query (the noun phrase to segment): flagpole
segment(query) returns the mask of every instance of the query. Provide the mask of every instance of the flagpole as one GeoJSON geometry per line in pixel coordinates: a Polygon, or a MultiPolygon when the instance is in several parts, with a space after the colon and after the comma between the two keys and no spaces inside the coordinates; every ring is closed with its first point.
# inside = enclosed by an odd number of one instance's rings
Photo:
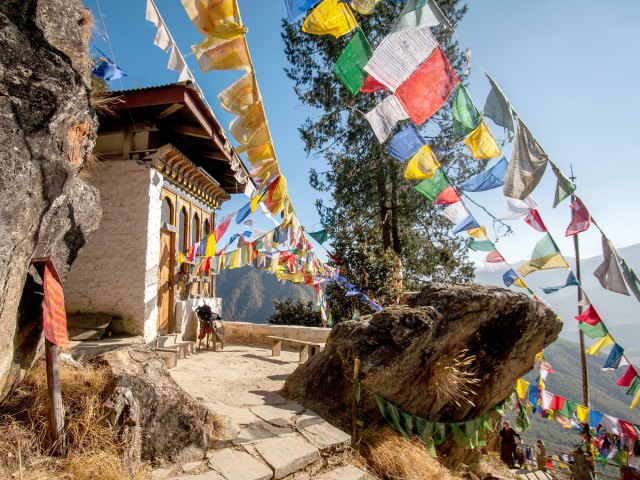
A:
{"type": "MultiPolygon", "coordinates": [[[[579,329],[579,339],[582,375],[583,397],[583,402],[584,406],[589,407],[589,394],[588,377],[587,362],[583,330],[579,329]]],[[[577,288],[578,308],[578,315],[582,314],[583,310],[582,299],[583,301],[583,294],[581,286],[581,273],[580,258],[578,232],[573,237],[574,248],[575,252],[576,271],[576,275],[579,285],[577,288]]],[[[576,177],[574,175],[572,165],[570,165],[571,171],[571,181],[575,181],[576,177]]],[[[571,194],[572,204],[575,200],[575,195],[571,194]]],[[[572,216],[572,220],[575,215],[575,211],[571,208],[572,216]]]]}

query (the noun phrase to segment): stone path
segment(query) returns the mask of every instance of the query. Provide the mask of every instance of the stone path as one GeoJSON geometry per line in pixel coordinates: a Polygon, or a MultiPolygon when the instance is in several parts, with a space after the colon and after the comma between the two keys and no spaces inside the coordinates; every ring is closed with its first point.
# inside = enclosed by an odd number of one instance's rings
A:
{"type": "Polygon", "coordinates": [[[277,393],[284,385],[285,378],[298,366],[298,352],[283,350],[280,357],[271,357],[271,350],[250,346],[228,345],[221,352],[202,351],[180,361],[170,373],[179,385],[222,417],[226,424],[226,433],[207,454],[206,461],[184,463],[180,468],[154,470],[151,474],[153,480],[177,479],[182,480],[363,480],[370,478],[361,469],[349,464],[350,436],[326,422],[322,417],[298,404],[287,400],[277,393]]]}

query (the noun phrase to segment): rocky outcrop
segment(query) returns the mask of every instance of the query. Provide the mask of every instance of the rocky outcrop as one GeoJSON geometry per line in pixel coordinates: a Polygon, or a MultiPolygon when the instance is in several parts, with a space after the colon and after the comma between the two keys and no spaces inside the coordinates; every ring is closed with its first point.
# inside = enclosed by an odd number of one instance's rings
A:
{"type": "MultiPolygon", "coordinates": [[[[513,391],[516,380],[532,368],[535,355],[556,339],[562,327],[556,315],[541,303],[530,299],[525,295],[500,288],[475,285],[452,285],[432,284],[409,300],[409,305],[391,307],[357,321],[350,321],[336,325],[327,341],[326,349],[301,366],[287,379],[285,388],[291,397],[310,403],[319,403],[336,413],[346,410],[351,401],[354,358],[359,357],[361,364],[361,380],[364,387],[360,407],[361,416],[382,420],[370,391],[375,393],[408,412],[435,422],[458,422],[476,418],[490,411],[513,391]]],[[[439,449],[458,461],[465,455],[448,442],[439,449]]]]}
{"type": "Polygon", "coordinates": [[[213,440],[218,426],[212,413],[202,404],[198,402],[189,395],[172,379],[161,357],[145,344],[135,344],[97,355],[89,361],[95,365],[106,367],[113,380],[111,391],[105,403],[105,424],[111,428],[121,430],[122,438],[128,440],[127,453],[130,463],[134,463],[137,458],[148,460],[155,457],[168,459],[173,461],[182,458],[185,451],[198,451],[203,458],[209,440],[213,440]]]}
{"type": "Polygon", "coordinates": [[[0,169],[0,360],[0,401],[7,395],[33,361],[41,335],[40,315],[41,291],[39,276],[29,265],[33,257],[51,256],[63,280],[87,238],[97,228],[100,218],[98,192],[77,177],[95,143],[97,125],[96,118],[90,108],[88,84],[90,79],[88,49],[90,18],[80,0],[6,0],[0,3],[0,169]]]}

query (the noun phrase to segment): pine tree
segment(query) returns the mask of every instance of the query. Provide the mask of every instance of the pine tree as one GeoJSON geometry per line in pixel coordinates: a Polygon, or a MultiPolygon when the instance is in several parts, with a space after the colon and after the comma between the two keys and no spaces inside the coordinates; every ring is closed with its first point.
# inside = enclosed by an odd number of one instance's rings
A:
{"type": "MultiPolygon", "coordinates": [[[[317,109],[318,115],[309,117],[299,129],[307,154],[322,154],[331,168],[324,173],[311,168],[310,179],[311,186],[321,192],[329,192],[333,199],[327,204],[319,199],[316,203],[323,225],[328,230],[335,253],[333,257],[350,281],[380,302],[389,303],[397,296],[399,268],[403,270],[405,290],[416,288],[424,281],[466,281],[473,277],[473,266],[467,256],[465,239],[450,233],[451,226],[434,205],[413,189],[414,184],[403,178],[404,165],[392,158],[375,137],[363,113],[375,107],[387,93],[352,95],[335,76],[332,70],[334,63],[349,42],[351,35],[340,37],[310,35],[302,32],[298,23],[292,24],[284,20],[282,35],[290,67],[285,72],[295,83],[295,90],[302,103],[317,109]]],[[[451,108],[447,104],[420,129],[448,175],[456,183],[478,172],[482,165],[469,157],[461,142],[453,140],[451,108]]],[[[372,15],[356,15],[361,28],[374,48],[389,32],[402,6],[392,2],[380,2],[372,15]]],[[[459,76],[464,71],[464,56],[450,31],[439,25],[433,32],[459,76]]],[[[339,321],[355,311],[367,311],[356,300],[344,298],[344,290],[334,287],[328,290],[330,305],[341,304],[339,321]]],[[[466,6],[458,6],[459,0],[440,0],[439,5],[453,26],[457,25],[466,11],[466,6]]]]}

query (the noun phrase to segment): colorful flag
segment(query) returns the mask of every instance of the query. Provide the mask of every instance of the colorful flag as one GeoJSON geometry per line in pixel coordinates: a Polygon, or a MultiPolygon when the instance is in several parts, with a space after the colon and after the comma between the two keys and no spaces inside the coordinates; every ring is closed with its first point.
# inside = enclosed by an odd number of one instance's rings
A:
{"type": "Polygon", "coordinates": [[[234,214],[226,215],[220,219],[220,222],[214,231],[214,235],[217,241],[219,241],[227,230],[230,224],[234,214]]]}
{"type": "Polygon", "coordinates": [[[535,230],[542,233],[547,232],[546,227],[537,209],[530,209],[529,213],[525,216],[524,221],[535,230]]]}
{"type": "Polygon", "coordinates": [[[446,207],[442,212],[443,216],[448,219],[451,223],[456,224],[467,218],[471,214],[462,202],[457,202],[446,207]]]}
{"type": "Polygon", "coordinates": [[[472,215],[469,215],[468,217],[457,224],[452,231],[452,233],[456,234],[467,230],[475,228],[479,228],[480,226],[472,215]]]}
{"type": "Polygon", "coordinates": [[[610,415],[604,414],[602,420],[602,425],[606,428],[607,432],[616,435],[621,435],[618,427],[619,423],[619,419],[610,415]]]}
{"type": "Polygon", "coordinates": [[[434,4],[433,0],[408,0],[405,5],[392,29],[392,33],[407,30],[411,30],[426,27],[433,27],[441,24],[447,26],[451,26],[442,14],[438,6],[434,4]]]}
{"type": "Polygon", "coordinates": [[[57,273],[49,264],[45,264],[43,275],[43,329],[45,337],[48,341],[63,348],[71,348],[68,336],[67,325],[67,320],[65,308],[63,288],[59,280],[57,273]]]}
{"type": "Polygon", "coordinates": [[[390,34],[383,39],[375,50],[365,69],[373,78],[393,91],[397,90],[412,74],[434,51],[439,44],[428,28],[422,28],[417,30],[405,31],[390,34]]]}
{"type": "Polygon", "coordinates": [[[197,45],[191,46],[202,72],[205,73],[212,70],[240,70],[251,71],[251,64],[245,37],[240,37],[229,40],[212,37],[208,37],[205,41],[197,45]]]}
{"type": "Polygon", "coordinates": [[[505,128],[507,138],[509,141],[513,138],[514,130],[514,114],[510,103],[495,81],[485,72],[485,73],[492,87],[490,92],[487,97],[483,111],[484,115],[494,121],[496,124],[505,128]]]}
{"type": "Polygon", "coordinates": [[[435,174],[435,170],[440,167],[440,165],[437,159],[428,145],[423,145],[408,163],[404,173],[404,179],[426,179],[433,178],[435,174]]]}
{"type": "Polygon", "coordinates": [[[529,382],[522,379],[518,379],[517,381],[516,390],[517,394],[520,399],[524,400],[526,399],[529,388],[529,382]]]}
{"type": "Polygon", "coordinates": [[[263,160],[271,159],[275,159],[275,154],[272,143],[269,142],[267,143],[250,148],[247,151],[247,158],[250,163],[254,163],[263,160]]]}
{"type": "Polygon", "coordinates": [[[523,200],[510,198],[506,198],[507,202],[498,220],[513,220],[523,218],[527,216],[531,209],[537,209],[539,206],[532,197],[529,196],[523,200]]]}
{"type": "Polygon", "coordinates": [[[562,289],[569,286],[580,286],[576,278],[572,272],[569,272],[568,276],[566,280],[565,284],[559,286],[545,287],[541,287],[542,291],[547,294],[551,294],[557,292],[562,289]]]}
{"type": "Polygon", "coordinates": [[[591,325],[587,323],[579,323],[578,326],[581,331],[586,335],[591,338],[601,338],[607,335],[608,331],[603,321],[595,325],[591,325]]]}
{"type": "Polygon", "coordinates": [[[373,54],[373,50],[366,37],[360,28],[357,28],[354,35],[334,65],[333,71],[338,78],[347,88],[353,95],[357,95],[367,76],[364,67],[373,54]]]}
{"type": "Polygon", "coordinates": [[[504,273],[503,277],[503,281],[506,287],[513,285],[518,286],[522,288],[527,288],[523,281],[519,278],[517,273],[513,269],[509,269],[508,271],[504,273]]]}
{"type": "Polygon", "coordinates": [[[369,112],[365,114],[366,119],[368,120],[379,142],[383,143],[392,132],[393,128],[397,122],[408,118],[408,114],[394,95],[390,95],[369,112]]]}
{"type": "Polygon", "coordinates": [[[448,178],[446,176],[441,169],[437,169],[433,178],[424,180],[419,184],[414,187],[416,190],[429,200],[433,202],[437,195],[450,185],[448,178]]]}
{"type": "Polygon", "coordinates": [[[421,125],[441,108],[460,81],[442,50],[438,47],[433,52],[407,79],[396,91],[395,94],[409,116],[417,125],[421,125]]]}
{"type": "Polygon", "coordinates": [[[620,265],[626,282],[628,287],[634,295],[639,302],[640,300],[640,280],[635,273],[626,263],[624,259],[620,258],[620,265]]]}
{"type": "Polygon", "coordinates": [[[473,158],[481,160],[486,160],[498,157],[502,155],[502,151],[494,138],[485,122],[483,120],[478,127],[474,130],[465,138],[464,142],[472,154],[473,158]]]}
{"type": "Polygon", "coordinates": [[[453,127],[454,137],[457,139],[463,138],[471,133],[479,127],[482,121],[482,117],[473,103],[464,84],[459,84],[453,99],[452,111],[454,120],[453,127]]]}
{"type": "Polygon", "coordinates": [[[531,260],[527,263],[521,266],[518,270],[521,276],[526,276],[531,273],[536,271],[559,268],[571,268],[566,261],[548,233],[536,244],[532,253],[531,260]]]}
{"type": "Polygon", "coordinates": [[[439,205],[449,205],[462,200],[453,186],[448,186],[443,190],[439,193],[433,201],[434,204],[439,205]]]}
{"type": "Polygon", "coordinates": [[[404,161],[414,156],[426,143],[415,124],[410,123],[395,135],[389,142],[387,146],[387,151],[391,156],[400,161],[404,161]]]}
{"type": "Polygon", "coordinates": [[[603,261],[594,272],[594,276],[598,279],[602,287],[608,290],[628,296],[630,295],[626,286],[623,274],[620,268],[620,261],[616,250],[609,240],[602,234],[603,261]]]}
{"type": "Polygon", "coordinates": [[[603,337],[587,349],[587,353],[593,356],[597,356],[600,350],[606,346],[614,343],[614,340],[609,333],[607,335],[603,337]]]}
{"type": "Polygon", "coordinates": [[[214,233],[207,235],[206,241],[206,245],[204,253],[204,256],[209,257],[214,256],[216,253],[216,238],[214,233]]]}
{"type": "Polygon", "coordinates": [[[189,17],[198,31],[204,35],[220,38],[229,39],[241,36],[246,33],[246,28],[241,24],[238,6],[236,0],[182,0],[182,3],[189,17]]]}
{"type": "Polygon", "coordinates": [[[621,360],[624,353],[624,349],[616,343],[611,349],[607,358],[602,367],[602,370],[614,370],[618,368],[621,360]]]}
{"type": "Polygon", "coordinates": [[[345,3],[338,0],[322,0],[310,13],[303,23],[302,30],[303,32],[316,35],[332,35],[337,38],[341,37],[358,26],[357,22],[349,6],[345,3]]]}
{"type": "Polygon", "coordinates": [[[488,238],[485,225],[475,229],[471,229],[466,232],[472,237],[478,240],[487,240],[488,238]]]}
{"type": "Polygon", "coordinates": [[[486,262],[493,263],[502,263],[506,261],[498,251],[494,251],[489,253],[488,253],[485,259],[486,262]]]}
{"type": "Polygon", "coordinates": [[[589,304],[588,308],[579,315],[574,317],[577,320],[582,323],[586,323],[590,325],[596,325],[601,322],[601,319],[593,306],[589,304]]]}
{"type": "Polygon", "coordinates": [[[557,180],[553,208],[557,207],[561,202],[575,192],[576,188],[575,184],[571,182],[553,162],[550,162],[553,173],[557,176],[557,180]]]}
{"type": "Polygon", "coordinates": [[[590,427],[596,429],[597,429],[600,424],[602,420],[604,415],[602,413],[592,409],[589,412],[588,422],[590,427]]]}
{"type": "Polygon", "coordinates": [[[237,117],[231,122],[229,130],[234,139],[243,144],[248,144],[252,138],[261,128],[266,127],[267,122],[262,102],[260,101],[253,105],[240,116],[237,117]]]}
{"type": "Polygon", "coordinates": [[[623,376],[616,382],[616,385],[624,387],[629,387],[632,383],[634,379],[638,376],[635,368],[631,365],[629,365],[623,376]]]}
{"type": "Polygon", "coordinates": [[[219,94],[218,98],[223,108],[228,112],[240,115],[252,106],[261,100],[254,73],[252,72],[247,72],[235,82],[219,94]]]}
{"type": "Polygon", "coordinates": [[[544,174],[548,161],[548,157],[531,133],[525,124],[520,120],[517,127],[516,137],[509,166],[507,170],[503,192],[505,196],[522,200],[532,193],[544,174]]]}
{"type": "Polygon", "coordinates": [[[289,22],[293,23],[302,16],[310,9],[314,7],[320,0],[285,0],[285,5],[289,22]]]}
{"type": "Polygon", "coordinates": [[[360,89],[360,92],[367,93],[375,93],[387,90],[387,87],[379,82],[374,78],[370,75],[367,75],[360,89]]]}
{"type": "Polygon", "coordinates": [[[557,395],[553,395],[552,401],[550,407],[549,407],[551,410],[558,411],[562,410],[563,406],[564,406],[565,400],[564,398],[557,395]]]}
{"type": "Polygon", "coordinates": [[[570,207],[572,211],[572,217],[571,222],[566,231],[565,237],[566,236],[574,235],[587,230],[589,228],[591,219],[590,215],[586,207],[583,203],[580,198],[576,198],[571,204],[570,207]]]}
{"type": "Polygon", "coordinates": [[[495,250],[494,244],[489,240],[471,240],[468,245],[469,248],[475,251],[483,251],[490,252],[495,250]]]}
{"type": "Polygon", "coordinates": [[[376,6],[381,0],[351,0],[351,8],[361,14],[366,15],[372,14],[376,6]]]}
{"type": "Polygon", "coordinates": [[[239,209],[235,220],[237,224],[241,223],[250,215],[251,211],[251,202],[248,202],[248,203],[239,209]]]}
{"type": "Polygon", "coordinates": [[[459,187],[464,191],[477,192],[490,190],[498,187],[504,185],[504,178],[508,165],[507,159],[503,157],[493,166],[481,173],[469,179],[459,187]]]}
{"type": "Polygon", "coordinates": [[[324,229],[314,232],[307,232],[309,236],[310,236],[315,239],[318,243],[322,244],[328,240],[328,233],[326,229],[324,229]]]}
{"type": "Polygon", "coordinates": [[[636,439],[638,438],[638,433],[635,428],[633,423],[623,420],[619,419],[618,423],[620,427],[621,435],[627,438],[636,439]]]}

